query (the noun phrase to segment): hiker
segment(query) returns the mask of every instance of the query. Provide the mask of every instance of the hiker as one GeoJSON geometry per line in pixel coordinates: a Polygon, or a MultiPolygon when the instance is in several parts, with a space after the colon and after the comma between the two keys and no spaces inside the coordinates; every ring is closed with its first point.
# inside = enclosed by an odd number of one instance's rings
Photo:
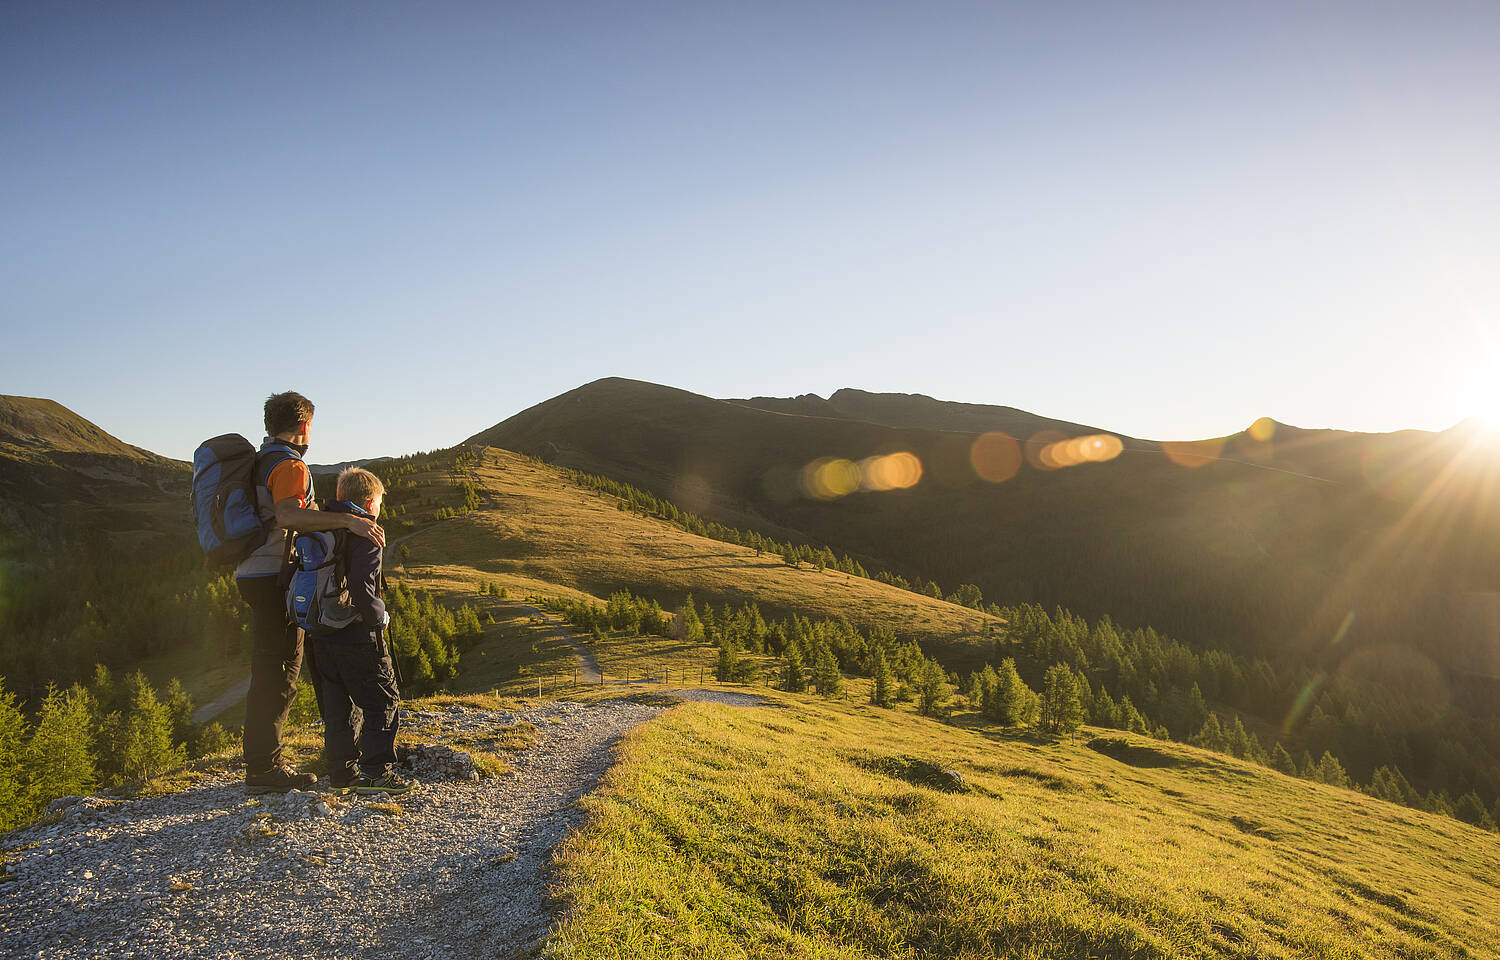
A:
{"type": "Polygon", "coordinates": [[[247,793],[258,794],[311,788],[317,777],[297,771],[282,761],[282,731],[292,703],[303,656],[303,633],[288,617],[284,593],[291,532],[347,530],[377,550],[384,545],[384,534],[373,518],[345,513],[319,512],[315,506],[312,476],[303,459],[308,446],[314,405],[299,393],[287,392],[269,396],[264,405],[265,438],[256,457],[254,481],[257,512],[270,532],[265,542],[238,565],[235,574],[240,595],[249,606],[252,647],[250,684],[247,696],[243,740],[247,793]]]}
{"type": "MultiPolygon", "coordinates": [[[[395,795],[408,792],[413,785],[394,772],[399,693],[393,662],[384,634],[390,619],[381,598],[381,551],[373,542],[346,537],[340,562],[345,563],[348,603],[357,615],[349,625],[331,633],[313,636],[314,663],[322,696],[325,749],[331,788],[367,795],[395,795]]],[[[348,468],[338,476],[336,498],[324,506],[330,514],[377,518],[385,491],[380,480],[366,469],[348,468]]]]}

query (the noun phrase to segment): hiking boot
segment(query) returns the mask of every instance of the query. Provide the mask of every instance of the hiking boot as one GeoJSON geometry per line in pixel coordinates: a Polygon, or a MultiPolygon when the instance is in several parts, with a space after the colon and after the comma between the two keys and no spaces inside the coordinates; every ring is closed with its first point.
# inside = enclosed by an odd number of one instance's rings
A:
{"type": "Polygon", "coordinates": [[[409,793],[415,785],[413,781],[408,781],[391,771],[387,771],[377,779],[363,774],[354,781],[351,786],[355,793],[362,796],[395,796],[409,793]]]}
{"type": "Polygon", "coordinates": [[[260,795],[274,793],[285,793],[291,790],[309,790],[317,783],[317,776],[309,773],[300,773],[285,763],[266,772],[246,775],[245,784],[246,793],[250,795],[260,795]]]}

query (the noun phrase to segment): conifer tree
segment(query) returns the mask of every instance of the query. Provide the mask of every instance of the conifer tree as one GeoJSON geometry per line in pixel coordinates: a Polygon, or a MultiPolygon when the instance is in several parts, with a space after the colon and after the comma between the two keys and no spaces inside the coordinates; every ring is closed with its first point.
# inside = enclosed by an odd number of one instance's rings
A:
{"type": "Polygon", "coordinates": [[[1298,761],[1298,776],[1305,779],[1321,782],[1321,768],[1313,761],[1309,751],[1304,749],[1298,761]]]}
{"type": "Polygon", "coordinates": [[[872,671],[874,683],[871,702],[880,707],[891,707],[894,696],[895,677],[884,655],[883,651],[877,648],[872,671]]]}
{"type": "Polygon", "coordinates": [[[1334,786],[1349,787],[1349,779],[1340,761],[1328,751],[1324,751],[1318,765],[1319,771],[1319,781],[1334,786]]]}
{"type": "Polygon", "coordinates": [[[817,647],[814,661],[813,680],[821,696],[830,697],[838,695],[842,689],[842,678],[837,661],[831,649],[825,644],[820,643],[817,647]]]}
{"type": "Polygon", "coordinates": [[[1457,819],[1481,828],[1492,831],[1496,829],[1496,824],[1475,792],[1471,790],[1458,799],[1454,806],[1453,814],[1457,819]]]}
{"type": "Polygon", "coordinates": [[[1199,730],[1207,721],[1211,713],[1198,683],[1194,682],[1188,696],[1186,711],[1186,730],[1199,730]]]}
{"type": "Polygon", "coordinates": [[[1197,746],[1210,750],[1224,752],[1225,740],[1221,724],[1217,715],[1210,713],[1207,719],[1196,734],[1191,738],[1190,742],[1197,746]]]}
{"type": "Polygon", "coordinates": [[[981,691],[981,697],[980,708],[983,715],[990,719],[997,719],[999,676],[992,665],[987,663],[979,675],[981,691]]]}
{"type": "Polygon", "coordinates": [[[790,692],[800,693],[806,691],[808,683],[801,652],[796,644],[788,644],[786,648],[786,668],[784,684],[784,689],[790,692]]]}
{"type": "Polygon", "coordinates": [[[928,660],[923,665],[917,678],[918,688],[918,701],[919,713],[924,716],[935,716],[942,705],[948,700],[950,693],[946,676],[941,666],[935,660],[928,660]]]}
{"type": "Polygon", "coordinates": [[[726,640],[720,646],[716,670],[716,679],[722,683],[732,682],[737,679],[738,669],[738,652],[737,645],[732,641],[726,640]]]}
{"type": "Polygon", "coordinates": [[[1296,763],[1282,744],[1277,742],[1271,754],[1269,765],[1274,769],[1284,774],[1296,777],[1297,773],[1296,763]]]}
{"type": "MultiPolygon", "coordinates": [[[[170,680],[165,692],[164,703],[171,720],[173,741],[177,743],[186,743],[191,737],[195,726],[191,719],[193,704],[178,678],[174,676],[170,680]]],[[[477,627],[477,617],[475,623],[477,627]]]]}
{"type": "Polygon", "coordinates": [[[1083,710],[1079,700],[1076,678],[1066,664],[1058,663],[1048,668],[1045,674],[1040,706],[1041,727],[1051,732],[1070,733],[1078,729],[1083,722],[1083,710]]]}
{"type": "Polygon", "coordinates": [[[92,712],[86,692],[78,685],[66,693],[49,684],[38,715],[37,722],[27,746],[25,766],[32,783],[32,803],[39,808],[56,797],[87,793],[97,784],[92,727],[92,712]]]}
{"type": "Polygon", "coordinates": [[[977,671],[970,674],[969,679],[964,688],[964,696],[972,708],[979,709],[982,703],[982,686],[980,678],[980,673],[977,671]]]}
{"type": "Polygon", "coordinates": [[[218,721],[210,721],[199,733],[194,742],[192,750],[193,754],[200,757],[219,753],[228,749],[234,745],[235,741],[218,721]]]}
{"type": "Polygon", "coordinates": [[[0,831],[6,831],[29,821],[31,809],[23,779],[27,724],[14,695],[0,686],[0,831]]]}
{"type": "Polygon", "coordinates": [[[1248,735],[1241,718],[1236,715],[1234,725],[1227,734],[1225,746],[1227,751],[1234,756],[1242,758],[1247,756],[1249,750],[1248,735]]]}
{"type": "Polygon", "coordinates": [[[674,635],[676,639],[692,643],[700,642],[703,638],[703,626],[696,609],[692,595],[688,593],[674,620],[674,635]]]}
{"type": "Polygon", "coordinates": [[[142,673],[138,672],[127,678],[126,686],[130,691],[130,708],[123,716],[117,748],[120,772],[127,779],[142,779],[157,775],[182,762],[184,758],[180,747],[173,747],[171,717],[165,704],[161,703],[149,682],[142,673]]]}
{"type": "Polygon", "coordinates": [[[1121,721],[1121,728],[1143,735],[1151,735],[1151,728],[1148,724],[1143,714],[1137,709],[1129,695],[1123,695],[1118,703],[1121,721]]]}
{"type": "Polygon", "coordinates": [[[994,719],[1006,726],[1014,726],[1025,722],[1032,693],[1017,672],[1013,658],[1003,660],[997,672],[996,706],[994,712],[994,719]]]}

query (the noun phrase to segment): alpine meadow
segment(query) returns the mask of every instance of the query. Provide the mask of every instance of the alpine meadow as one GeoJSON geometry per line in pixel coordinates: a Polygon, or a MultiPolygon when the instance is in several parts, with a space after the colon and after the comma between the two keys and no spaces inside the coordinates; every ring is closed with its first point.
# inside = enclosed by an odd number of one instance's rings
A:
{"type": "Polygon", "coordinates": [[[0,951],[7,960],[1500,960],[1500,2],[1141,2],[497,3],[46,3],[0,3],[0,951]]]}
{"type": "MultiPolygon", "coordinates": [[[[626,734],[574,830],[555,852],[543,953],[572,956],[1481,956],[1500,942],[1490,901],[1500,874],[1494,678],[1447,644],[1346,627],[1340,652],[1257,635],[1264,623],[1200,634],[1093,612],[1105,590],[1079,575],[1079,611],[1008,594],[982,561],[962,580],[963,556],[903,557],[907,512],[931,518],[938,502],[913,502],[940,467],[932,444],[992,445],[999,432],[938,432],[705,399],[644,384],[607,381],[584,388],[588,415],[530,427],[553,400],[455,448],[369,462],[385,483],[389,632],[409,716],[460,709],[524,711],[554,700],[595,710],[633,701],[671,709],[626,734]],[[632,443],[633,397],[648,397],[660,447],[641,442],[629,470],[611,464],[611,437],[632,443]],[[925,476],[903,487],[879,481],[909,456],[925,476]],[[860,478],[855,489],[829,494],[829,469],[860,478]],[[692,702],[713,691],[749,695],[747,703],[692,702]]],[[[238,763],[238,681],[249,647],[228,578],[194,564],[182,509],[187,467],[118,442],[56,404],[6,397],[7,545],[4,616],[4,816],[23,866],[28,832],[71,823],[56,797],[93,792],[121,807],[213,789],[238,763]],[[119,559],[144,549],[168,561],[146,568],[119,559]]],[[[405,756],[439,743],[472,757],[478,776],[505,779],[547,731],[527,722],[478,737],[417,721],[400,730],[405,756]]],[[[1035,468],[1022,451],[1017,477],[1037,486],[1080,476],[1046,497],[1078,497],[1060,516],[1092,510],[1117,461],[1035,468]]],[[[994,534],[1008,565],[1036,557],[1037,580],[1086,549],[1060,532],[1031,541],[1013,527],[994,534]]],[[[318,709],[305,683],[293,708],[288,750],[319,772],[318,709]]],[[[1211,467],[1182,468],[1161,454],[1200,504],[1245,496],[1211,467]]],[[[949,528],[970,528],[966,497],[994,495],[977,465],[964,485],[948,479],[949,528]]],[[[1170,578],[1155,596],[1135,569],[1139,606],[1192,602],[1170,578]]],[[[926,398],[880,397],[889,415],[945,412],[926,398]]],[[[1244,554],[1225,549],[1216,576],[1229,579],[1244,554]]],[[[1289,457],[1337,457],[1300,439],[1289,457]]],[[[1064,425],[1056,445],[1103,433],[1064,425]]],[[[1218,469],[1276,467],[1274,455],[1218,469]]],[[[475,789],[437,777],[426,791],[475,789]]],[[[1122,508],[1113,524],[1145,523],[1122,508]]]]}

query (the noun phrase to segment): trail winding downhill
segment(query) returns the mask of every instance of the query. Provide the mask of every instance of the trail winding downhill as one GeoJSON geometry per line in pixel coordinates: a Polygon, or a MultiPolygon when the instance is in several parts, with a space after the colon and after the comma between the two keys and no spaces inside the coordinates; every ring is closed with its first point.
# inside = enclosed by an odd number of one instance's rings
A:
{"type": "MultiPolygon", "coordinates": [[[[580,819],[576,800],[598,784],[622,735],[665,709],[659,704],[617,700],[591,705],[556,701],[512,712],[458,708],[407,715],[405,722],[441,729],[435,741],[482,739],[521,721],[536,728],[534,744],[511,757],[511,770],[495,779],[427,782],[392,808],[310,792],[249,799],[233,774],[169,797],[119,802],[96,797],[60,801],[59,822],[16,831],[7,837],[12,882],[0,884],[0,955],[55,960],[84,957],[303,958],[349,957],[412,960],[529,954],[555,918],[545,894],[553,848],[580,819]]],[[[709,690],[684,690],[680,697],[746,706],[758,698],[709,690]]]]}

